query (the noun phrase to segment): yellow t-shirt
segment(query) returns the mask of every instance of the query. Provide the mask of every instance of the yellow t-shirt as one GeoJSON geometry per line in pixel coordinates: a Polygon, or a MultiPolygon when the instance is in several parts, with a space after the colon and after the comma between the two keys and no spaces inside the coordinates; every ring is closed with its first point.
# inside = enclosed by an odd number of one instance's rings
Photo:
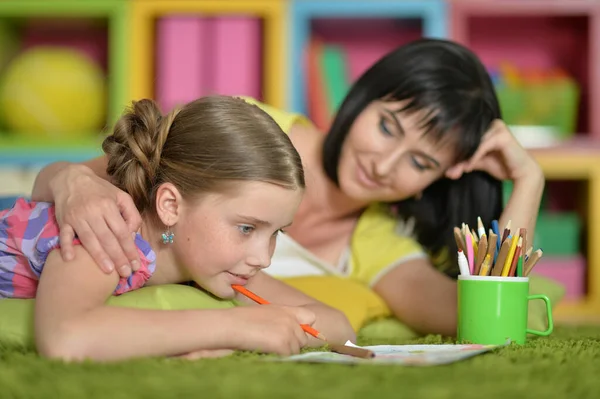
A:
{"type": "MultiPolygon", "coordinates": [[[[399,234],[397,230],[398,224],[397,220],[387,212],[384,205],[372,204],[361,214],[351,237],[350,244],[338,265],[330,265],[318,259],[289,236],[280,234],[270,268],[264,270],[269,274],[334,307],[352,309],[345,312],[355,327],[370,318],[390,315],[390,311],[381,298],[374,294],[370,288],[389,271],[407,261],[414,259],[428,257],[422,248],[413,238],[399,234]],[[353,281],[346,283],[340,283],[338,276],[353,281]],[[329,279],[309,279],[314,276],[329,277],[329,279]],[[363,304],[361,312],[357,309],[359,304],[363,304]],[[348,301],[353,302],[352,306],[348,307],[348,301]]],[[[272,117],[287,134],[295,124],[312,125],[310,121],[302,115],[282,111],[251,98],[242,97],[248,102],[256,105],[272,117]]]]}

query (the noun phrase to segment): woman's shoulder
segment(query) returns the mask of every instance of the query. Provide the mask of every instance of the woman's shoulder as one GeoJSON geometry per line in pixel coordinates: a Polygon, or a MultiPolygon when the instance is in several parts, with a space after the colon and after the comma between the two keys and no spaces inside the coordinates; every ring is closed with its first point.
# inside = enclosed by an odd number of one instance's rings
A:
{"type": "Polygon", "coordinates": [[[403,248],[417,249],[421,250],[421,247],[411,233],[409,228],[409,223],[403,222],[394,216],[384,204],[372,204],[366,208],[358,219],[353,235],[352,245],[360,248],[364,248],[368,246],[374,246],[378,248],[384,247],[393,252],[402,252],[403,248]]]}
{"type": "Polygon", "coordinates": [[[352,274],[369,285],[373,284],[379,277],[392,268],[412,259],[419,259],[427,257],[420,244],[403,227],[399,220],[383,204],[373,204],[366,209],[359,218],[351,240],[351,252],[352,274]]]}

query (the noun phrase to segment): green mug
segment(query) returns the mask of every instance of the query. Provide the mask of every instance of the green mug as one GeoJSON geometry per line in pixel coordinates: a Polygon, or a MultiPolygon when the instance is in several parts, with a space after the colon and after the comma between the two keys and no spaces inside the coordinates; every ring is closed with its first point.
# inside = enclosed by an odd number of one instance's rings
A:
{"type": "Polygon", "coordinates": [[[493,345],[503,345],[509,340],[518,344],[525,344],[527,333],[543,336],[549,336],[553,330],[553,323],[550,299],[545,295],[529,295],[529,277],[466,276],[460,275],[458,279],[458,314],[457,337],[459,342],[466,341],[476,344],[493,345]],[[527,328],[528,318],[528,302],[535,299],[540,299],[544,301],[547,309],[548,327],[547,331],[538,331],[527,328]]]}

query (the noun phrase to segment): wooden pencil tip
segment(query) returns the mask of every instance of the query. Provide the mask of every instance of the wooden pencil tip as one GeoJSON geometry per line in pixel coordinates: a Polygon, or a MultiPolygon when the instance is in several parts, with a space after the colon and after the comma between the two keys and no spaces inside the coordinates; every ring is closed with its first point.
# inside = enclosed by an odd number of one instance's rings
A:
{"type": "Polygon", "coordinates": [[[327,341],[326,337],[321,333],[318,333],[316,337],[317,338],[324,341],[327,341]]]}

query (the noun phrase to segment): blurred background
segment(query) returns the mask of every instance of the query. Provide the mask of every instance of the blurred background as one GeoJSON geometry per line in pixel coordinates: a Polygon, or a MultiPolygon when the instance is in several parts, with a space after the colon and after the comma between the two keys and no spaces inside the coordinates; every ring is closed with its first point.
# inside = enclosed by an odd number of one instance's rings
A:
{"type": "MultiPolygon", "coordinates": [[[[567,299],[558,310],[559,318],[600,316],[600,138],[600,2],[585,0],[214,0],[4,0],[0,2],[0,196],[29,195],[37,170],[54,161],[81,161],[99,155],[101,138],[132,99],[154,97],[165,111],[176,105],[210,93],[252,96],[275,106],[306,114],[324,131],[352,82],[378,58],[399,45],[423,36],[449,38],[468,46],[479,55],[492,75],[501,103],[503,115],[516,137],[539,159],[548,180],[533,247],[544,249],[544,258],[534,271],[564,283],[567,299]]],[[[506,183],[506,198],[512,188],[506,183]]]]}

